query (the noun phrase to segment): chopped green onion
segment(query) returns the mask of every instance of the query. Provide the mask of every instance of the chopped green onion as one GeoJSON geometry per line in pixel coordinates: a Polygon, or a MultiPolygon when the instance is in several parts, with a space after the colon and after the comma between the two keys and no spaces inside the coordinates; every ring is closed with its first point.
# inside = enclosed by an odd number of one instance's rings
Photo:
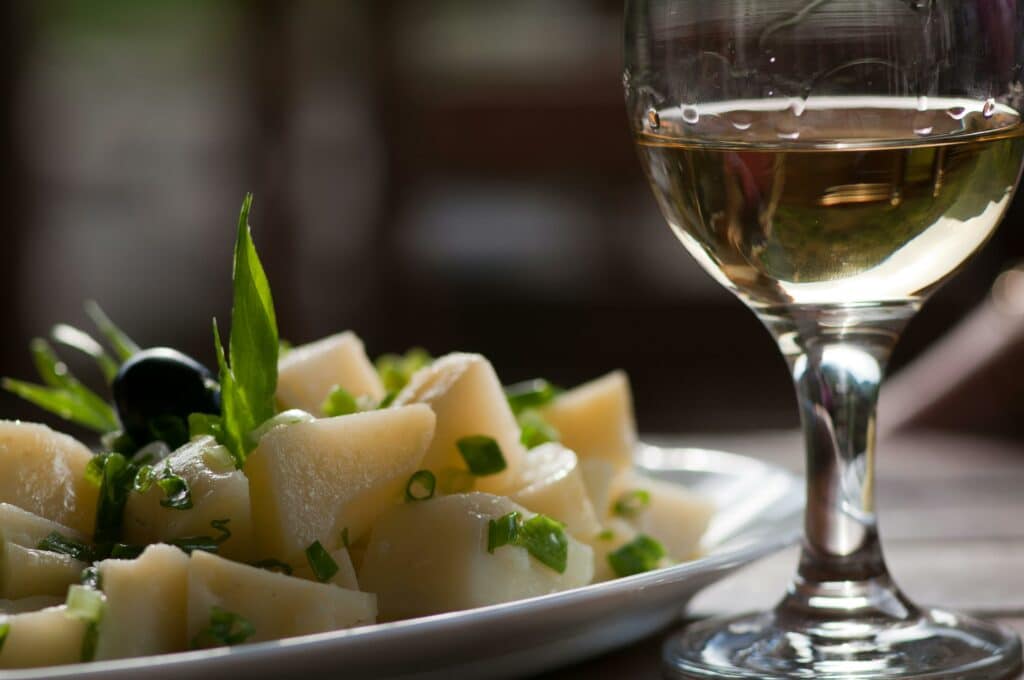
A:
{"type": "Polygon", "coordinates": [[[484,476],[496,474],[506,469],[507,465],[501,449],[496,440],[484,435],[474,435],[461,438],[456,443],[457,448],[465,461],[470,472],[477,476],[484,476]]]}
{"type": "Polygon", "coordinates": [[[95,657],[98,640],[98,629],[99,631],[98,621],[91,621],[87,623],[83,636],[82,643],[80,649],[80,661],[84,663],[93,661],[95,657]]]}
{"type": "Polygon", "coordinates": [[[66,601],[66,611],[67,615],[80,620],[94,622],[99,620],[103,612],[104,602],[104,596],[101,591],[81,585],[76,584],[69,586],[66,601]]]}
{"type": "Polygon", "coordinates": [[[407,501],[417,501],[428,500],[434,496],[436,484],[436,477],[430,470],[419,470],[411,476],[406,486],[405,495],[407,501]]]}
{"type": "Polygon", "coordinates": [[[10,625],[7,621],[3,621],[5,622],[0,623],[0,650],[1,652],[5,643],[10,630],[10,625]]]}
{"type": "Polygon", "coordinates": [[[520,441],[528,450],[546,443],[559,441],[560,434],[537,410],[527,409],[520,412],[517,416],[517,421],[521,430],[520,441]]]}
{"type": "Polygon", "coordinates": [[[129,493],[133,487],[138,468],[119,453],[104,453],[93,459],[102,471],[102,477],[97,507],[96,523],[94,539],[97,543],[115,542],[120,536],[125,504],[129,493]]]}
{"type": "Polygon", "coordinates": [[[84,476],[86,480],[98,488],[102,484],[103,476],[103,457],[99,455],[94,455],[88,462],[84,470],[84,476]]]}
{"type": "Polygon", "coordinates": [[[526,409],[534,409],[542,407],[554,399],[562,390],[543,379],[533,379],[504,387],[505,394],[513,413],[518,414],[526,409]]]}
{"type": "Polygon", "coordinates": [[[306,558],[312,570],[318,581],[323,582],[327,582],[338,572],[339,568],[336,562],[331,556],[323,547],[319,541],[314,541],[305,551],[306,558]]]}
{"type": "Polygon", "coordinates": [[[190,489],[185,479],[171,471],[170,467],[165,467],[159,478],[154,481],[164,493],[165,497],[159,501],[161,506],[178,510],[185,510],[193,508],[190,489]]]}
{"type": "Polygon", "coordinates": [[[190,536],[170,540],[167,542],[190,554],[197,550],[212,553],[217,553],[219,548],[219,541],[209,536],[190,536]]]}
{"type": "Polygon", "coordinates": [[[140,556],[145,549],[146,545],[135,544],[115,543],[111,549],[110,557],[116,559],[134,559],[140,556]]]}
{"type": "Polygon", "coordinates": [[[38,543],[37,549],[69,555],[75,559],[84,562],[92,562],[99,558],[94,548],[78,541],[64,536],[58,532],[53,531],[38,543]]]}
{"type": "Polygon", "coordinates": [[[94,359],[108,384],[112,382],[119,368],[118,362],[111,358],[101,344],[84,331],[66,324],[57,324],[51,330],[51,338],[56,342],[70,348],[78,350],[94,359]]]}
{"type": "Polygon", "coordinates": [[[227,526],[230,521],[229,517],[224,519],[215,519],[210,522],[211,526],[216,530],[220,532],[221,535],[212,540],[219,544],[225,542],[231,537],[232,533],[230,529],[227,526]]]}
{"type": "Polygon", "coordinates": [[[340,536],[342,544],[347,550],[350,546],[349,529],[348,527],[344,527],[341,532],[341,536],[340,536]]]}
{"type": "Polygon", "coordinates": [[[613,512],[617,515],[628,518],[636,516],[648,506],[651,501],[651,497],[648,491],[641,489],[636,489],[623,493],[613,505],[613,512]]]}
{"type": "Polygon", "coordinates": [[[138,469],[133,482],[133,490],[138,493],[145,493],[151,487],[155,480],[154,468],[150,465],[143,465],[138,469]]]}
{"type": "Polygon", "coordinates": [[[93,566],[84,568],[80,576],[80,585],[97,590],[101,590],[102,582],[101,575],[97,567],[93,566]]]}
{"type": "Polygon", "coordinates": [[[255,633],[255,629],[251,622],[239,615],[214,605],[211,609],[209,625],[197,634],[192,641],[193,648],[203,648],[226,645],[235,645],[243,642],[255,633]]]}
{"type": "Polygon", "coordinates": [[[375,362],[375,366],[385,388],[388,392],[399,392],[409,381],[412,375],[420,369],[432,363],[433,357],[425,350],[421,348],[412,348],[403,355],[391,354],[380,355],[375,362]]]}
{"type": "Polygon", "coordinates": [[[273,558],[269,558],[250,563],[252,566],[264,569],[270,571],[274,571],[283,573],[287,575],[292,575],[293,571],[292,567],[288,564],[282,561],[273,558]]]}
{"type": "Polygon", "coordinates": [[[96,302],[90,300],[85,303],[85,312],[89,316],[100,332],[105,338],[120,360],[124,361],[140,351],[139,346],[112,322],[96,302]]]}
{"type": "Polygon", "coordinates": [[[335,417],[355,413],[359,410],[357,402],[354,396],[339,385],[336,385],[331,388],[327,397],[323,402],[320,407],[325,417],[335,417]]]}
{"type": "Polygon", "coordinates": [[[666,552],[662,544],[646,535],[640,534],[635,539],[616,550],[608,554],[607,559],[613,571],[620,577],[627,576],[652,570],[657,568],[660,561],[666,556],[666,552]]]}
{"type": "Polygon", "coordinates": [[[523,523],[519,530],[518,543],[527,549],[530,554],[544,564],[559,573],[564,573],[567,565],[568,553],[568,539],[564,531],[564,525],[544,515],[537,515],[523,523]]]}
{"type": "Polygon", "coordinates": [[[597,534],[597,539],[600,540],[607,541],[614,540],[615,536],[614,532],[610,529],[606,529],[597,534]]]}
{"type": "Polygon", "coordinates": [[[190,438],[207,435],[212,436],[219,441],[223,435],[223,421],[220,416],[197,412],[189,415],[188,420],[188,426],[190,438]]]}
{"type": "Polygon", "coordinates": [[[487,549],[489,553],[493,553],[496,548],[506,545],[516,545],[518,540],[520,513],[513,511],[499,518],[489,520],[488,529],[488,540],[487,549]]]}

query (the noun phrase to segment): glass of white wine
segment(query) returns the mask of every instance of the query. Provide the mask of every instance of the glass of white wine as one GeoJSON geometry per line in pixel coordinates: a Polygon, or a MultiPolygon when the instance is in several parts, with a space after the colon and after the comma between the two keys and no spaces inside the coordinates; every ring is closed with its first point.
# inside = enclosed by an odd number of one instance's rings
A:
{"type": "Polygon", "coordinates": [[[1021,663],[1020,639],[1004,629],[956,613],[918,606],[903,595],[889,576],[878,539],[873,480],[876,402],[885,366],[900,332],[925,299],[987,241],[1011,202],[1024,158],[1022,63],[1024,40],[1024,3],[1019,0],[627,0],[624,84],[629,118],[642,161],[665,219],[686,249],[719,282],[752,308],[779,344],[796,386],[807,451],[807,501],[803,547],[797,574],[779,604],[771,611],[695,624],[665,643],[665,668],[671,677],[760,678],[999,678],[1014,672],[1021,663]]]}

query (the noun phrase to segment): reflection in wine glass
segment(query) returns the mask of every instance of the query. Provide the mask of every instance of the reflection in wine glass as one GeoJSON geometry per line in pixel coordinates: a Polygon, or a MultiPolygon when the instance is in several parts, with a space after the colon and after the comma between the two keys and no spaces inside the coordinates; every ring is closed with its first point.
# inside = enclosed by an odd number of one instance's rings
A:
{"type": "Polygon", "coordinates": [[[790,368],[798,397],[807,448],[807,503],[804,544],[797,575],[779,605],[769,612],[695,625],[666,645],[666,669],[680,677],[1000,677],[1020,666],[1020,641],[1003,629],[953,613],[916,606],[901,593],[888,575],[878,538],[873,489],[875,407],[886,364],[900,332],[925,299],[986,242],[1010,204],[1024,157],[1021,74],[1024,5],[1008,0],[631,0],[627,5],[625,84],[629,116],[639,153],[664,216],[684,246],[715,279],[747,303],[774,336],[790,368]]]}

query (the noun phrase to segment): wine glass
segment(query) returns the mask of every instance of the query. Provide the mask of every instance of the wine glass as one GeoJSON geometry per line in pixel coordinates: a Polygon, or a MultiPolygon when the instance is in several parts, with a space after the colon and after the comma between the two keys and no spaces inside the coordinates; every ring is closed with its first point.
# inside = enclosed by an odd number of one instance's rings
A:
{"type": "Polygon", "coordinates": [[[717,280],[750,307],[775,338],[789,366],[797,392],[807,452],[807,500],[803,546],[797,574],[779,604],[771,611],[695,624],[665,643],[665,669],[671,677],[860,677],[996,678],[1012,672],[1021,664],[1021,641],[1005,629],[952,612],[916,606],[899,591],[887,572],[878,538],[873,483],[876,402],[884,369],[899,334],[924,300],[986,242],[1011,201],[1024,155],[1022,64],[1024,3],[1019,0],[627,0],[624,85],[629,118],[644,167],[665,218],[686,249],[717,280]]]}

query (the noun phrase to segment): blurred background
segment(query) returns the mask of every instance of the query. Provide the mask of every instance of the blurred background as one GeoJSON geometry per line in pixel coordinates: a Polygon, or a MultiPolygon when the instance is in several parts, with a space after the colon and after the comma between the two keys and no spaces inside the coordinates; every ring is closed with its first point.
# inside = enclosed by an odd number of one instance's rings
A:
{"type": "MultiPolygon", "coordinates": [[[[255,192],[252,228],[274,290],[281,335],[297,344],[347,328],[360,333],[371,356],[420,344],[436,355],[457,349],[483,352],[507,383],[541,375],[566,386],[620,367],[631,375],[641,429],[651,433],[795,427],[796,409],[785,367],[772,341],[751,313],[700,270],[665,227],[636,161],[625,119],[621,81],[621,1],[604,0],[458,0],[408,1],[254,0],[220,1],[8,0],[0,6],[0,374],[34,380],[26,342],[61,320],[86,327],[81,301],[94,298],[141,345],[173,345],[212,365],[211,317],[229,316],[231,251],[237,212],[245,191],[255,192]]],[[[938,293],[910,327],[893,363],[904,366],[985,297],[997,273],[1024,255],[1024,204],[1019,197],[996,237],[956,280],[938,293]]],[[[0,417],[41,418],[38,410],[0,393],[0,417]]],[[[85,382],[100,384],[90,365],[72,363],[85,382]]],[[[1008,418],[999,425],[1012,434],[1020,421],[1008,418]]]]}

